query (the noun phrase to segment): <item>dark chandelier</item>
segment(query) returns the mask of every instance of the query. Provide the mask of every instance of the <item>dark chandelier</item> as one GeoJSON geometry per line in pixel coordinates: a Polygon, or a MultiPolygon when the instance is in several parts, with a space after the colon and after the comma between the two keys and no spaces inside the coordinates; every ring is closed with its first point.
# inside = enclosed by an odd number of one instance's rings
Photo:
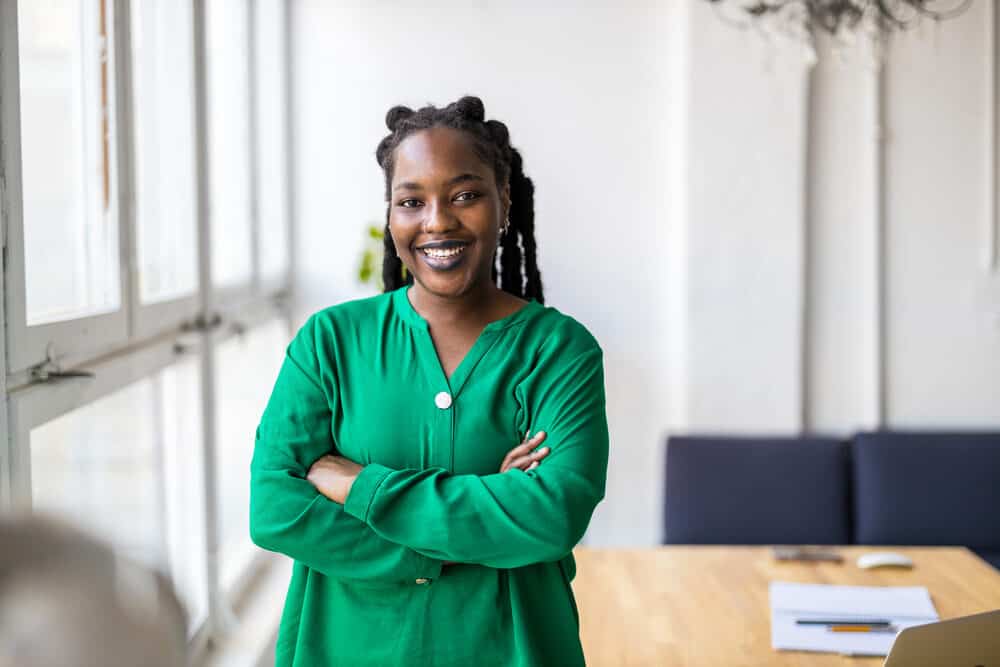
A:
{"type": "Polygon", "coordinates": [[[885,33],[910,28],[922,19],[942,20],[958,16],[972,4],[971,0],[736,0],[708,0],[714,4],[734,4],[750,18],[763,20],[789,18],[802,24],[798,27],[808,35],[814,36],[818,30],[835,36],[854,31],[865,22],[879,31],[885,33]]]}

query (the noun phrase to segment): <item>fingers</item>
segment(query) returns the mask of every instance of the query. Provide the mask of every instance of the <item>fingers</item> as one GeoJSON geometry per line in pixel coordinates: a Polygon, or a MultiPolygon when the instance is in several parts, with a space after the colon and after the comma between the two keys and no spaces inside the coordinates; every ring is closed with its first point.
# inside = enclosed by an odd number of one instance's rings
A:
{"type": "Polygon", "coordinates": [[[540,431],[530,438],[508,452],[503,459],[501,466],[501,473],[511,466],[511,462],[517,459],[528,455],[545,439],[546,435],[544,431],[540,431]]]}
{"type": "Polygon", "coordinates": [[[525,471],[534,464],[538,464],[543,459],[550,453],[550,448],[546,447],[540,449],[523,456],[515,458],[507,465],[506,470],[502,469],[501,472],[515,468],[520,469],[525,471]]]}
{"type": "Polygon", "coordinates": [[[550,450],[546,446],[537,451],[515,459],[511,463],[510,468],[516,468],[525,469],[534,462],[539,462],[548,455],[550,450]]]}
{"type": "Polygon", "coordinates": [[[546,435],[544,431],[540,431],[530,438],[525,440],[519,445],[508,452],[505,458],[511,459],[526,455],[538,446],[545,439],[546,435]]]}

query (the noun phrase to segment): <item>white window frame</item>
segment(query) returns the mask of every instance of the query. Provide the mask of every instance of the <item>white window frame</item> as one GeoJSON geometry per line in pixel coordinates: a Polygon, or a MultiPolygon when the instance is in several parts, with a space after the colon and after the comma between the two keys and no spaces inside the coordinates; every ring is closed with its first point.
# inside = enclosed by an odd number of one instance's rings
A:
{"type": "MultiPolygon", "coordinates": [[[[262,94],[258,88],[258,78],[253,75],[258,69],[259,48],[256,41],[258,22],[257,9],[259,5],[258,0],[251,0],[249,27],[250,40],[251,78],[250,84],[251,116],[250,126],[252,159],[251,192],[257,193],[260,188],[259,149],[256,141],[259,116],[257,112],[262,94]]],[[[254,284],[257,292],[283,297],[292,281],[291,265],[292,237],[290,233],[286,241],[289,257],[284,271],[281,275],[265,277],[262,270],[260,226],[261,222],[259,198],[254,197],[252,210],[254,247],[256,255],[254,259],[254,284]]],[[[291,66],[290,13],[286,2],[283,6],[280,29],[284,33],[282,42],[284,63],[282,88],[276,95],[289,100],[291,93],[291,66]]],[[[290,105],[285,105],[285,126],[280,130],[284,135],[286,154],[284,169],[286,185],[285,193],[287,200],[284,205],[286,220],[291,228],[292,207],[291,200],[291,180],[292,162],[291,157],[292,123],[290,105]]]]}
{"type": "MultiPolygon", "coordinates": [[[[19,66],[17,4],[32,0],[0,0],[0,227],[4,259],[0,282],[5,299],[0,301],[0,321],[8,346],[0,346],[0,368],[7,370],[0,391],[0,512],[31,505],[31,467],[30,434],[32,429],[153,375],[197,350],[200,366],[204,475],[208,618],[190,639],[194,656],[203,652],[209,639],[227,631],[232,607],[267,559],[262,551],[225,591],[220,586],[218,567],[219,535],[216,480],[216,347],[228,339],[277,318],[285,323],[290,338],[294,225],[292,206],[291,111],[285,109],[284,143],[289,153],[284,164],[287,268],[280,280],[262,281],[257,189],[257,137],[253,127],[256,110],[255,34],[256,2],[247,0],[251,95],[249,100],[250,146],[252,273],[249,283],[220,289],[212,286],[206,103],[205,0],[191,0],[193,21],[196,214],[198,245],[198,287],[195,295],[149,304],[139,303],[134,189],[134,122],[132,106],[129,3],[144,0],[109,0],[109,41],[115,50],[112,100],[114,132],[113,204],[119,233],[120,307],[116,312],[30,327],[25,325],[23,220],[22,215],[19,66]],[[91,372],[94,377],[33,381],[28,369],[45,361],[50,350],[60,368],[91,372]]],[[[284,40],[283,89],[291,92],[289,6],[282,2],[284,40]]]]}
{"type": "Polygon", "coordinates": [[[64,379],[49,383],[27,385],[10,393],[8,397],[9,432],[12,436],[11,459],[13,503],[16,507],[31,508],[31,477],[30,434],[32,430],[77,409],[88,405],[145,378],[152,376],[190,354],[189,348],[178,345],[176,340],[167,339],[135,351],[127,351],[79,368],[93,374],[93,377],[64,379]]]}
{"type": "MultiPolygon", "coordinates": [[[[5,253],[8,341],[7,368],[14,372],[22,372],[51,358],[70,364],[123,343],[128,337],[126,276],[119,275],[119,308],[111,312],[31,326],[26,324],[26,287],[25,283],[23,198],[21,169],[21,132],[17,1],[0,2],[0,55],[3,59],[2,96],[4,100],[3,120],[0,124],[0,144],[4,153],[0,157],[5,165],[17,165],[5,168],[2,175],[4,220],[6,230],[5,249],[12,248],[19,251],[5,253]]],[[[119,255],[125,252],[120,211],[122,169],[116,158],[121,145],[116,114],[109,114],[110,131],[113,162],[109,167],[114,196],[110,202],[112,219],[119,228],[119,255]]],[[[116,3],[108,0],[111,15],[108,30],[108,56],[110,64],[116,71],[120,60],[114,25],[118,18],[116,3]]],[[[119,75],[115,70],[109,105],[116,105],[120,84],[119,75]]]]}
{"type": "MultiPolygon", "coordinates": [[[[130,222],[127,238],[128,282],[132,287],[129,291],[130,334],[135,338],[147,338],[173,330],[183,323],[192,322],[197,318],[201,306],[199,296],[201,285],[196,281],[194,289],[190,294],[151,303],[143,303],[139,282],[139,262],[136,220],[137,209],[135,179],[136,167],[136,154],[133,76],[131,47],[132,31],[130,3],[117,0],[122,7],[118,14],[122,23],[119,30],[122,53],[127,53],[128,57],[121,58],[120,75],[123,92],[119,106],[124,122],[120,123],[123,148],[119,162],[123,175],[123,190],[127,193],[121,204],[124,218],[130,222]]],[[[195,25],[194,6],[191,10],[191,41],[193,46],[195,25]]],[[[195,102],[192,98],[191,111],[192,122],[196,122],[195,102]]],[[[192,68],[192,97],[194,93],[194,81],[196,62],[192,68]]],[[[191,164],[192,171],[198,170],[196,164],[191,164]]],[[[194,221],[196,228],[199,223],[197,216],[194,221]]]]}
{"type": "MultiPolygon", "coordinates": [[[[256,163],[257,153],[254,129],[255,110],[254,95],[255,78],[254,73],[255,51],[255,4],[254,0],[242,0],[246,7],[247,32],[246,39],[247,73],[247,106],[248,122],[247,126],[248,156],[247,184],[250,201],[249,213],[251,256],[251,272],[246,281],[230,285],[218,286],[213,283],[210,252],[208,271],[202,274],[203,284],[208,286],[211,301],[228,309],[252,302],[259,294],[260,257],[256,189],[256,163]]],[[[201,31],[201,47],[196,39],[195,49],[196,53],[201,49],[200,55],[196,57],[196,68],[201,68],[201,75],[205,83],[203,99],[204,105],[197,114],[205,132],[200,144],[204,158],[200,161],[205,168],[203,176],[206,186],[210,186],[211,172],[209,165],[208,127],[207,52],[207,21],[205,5],[212,0],[195,0],[195,19],[196,29],[201,31]]],[[[204,212],[207,228],[211,230],[211,211],[209,206],[204,212]]]]}

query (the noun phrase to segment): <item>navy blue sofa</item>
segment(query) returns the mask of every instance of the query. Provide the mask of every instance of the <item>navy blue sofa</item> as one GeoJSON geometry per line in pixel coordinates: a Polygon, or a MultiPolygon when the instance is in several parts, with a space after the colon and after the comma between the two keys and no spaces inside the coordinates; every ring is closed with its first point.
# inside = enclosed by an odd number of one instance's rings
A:
{"type": "Polygon", "coordinates": [[[1000,568],[1000,433],[883,432],[858,434],[852,442],[855,542],[861,544],[962,545],[967,546],[993,565],[1000,568]]]}
{"type": "Polygon", "coordinates": [[[673,436],[667,442],[664,526],[667,544],[810,544],[965,545],[1000,569],[1000,433],[879,432],[858,434],[849,441],[811,437],[756,438],[705,436],[673,436]]]}
{"type": "Polygon", "coordinates": [[[667,448],[665,524],[667,543],[706,544],[844,544],[850,540],[849,456],[847,444],[836,439],[816,438],[671,437],[667,448]]]}

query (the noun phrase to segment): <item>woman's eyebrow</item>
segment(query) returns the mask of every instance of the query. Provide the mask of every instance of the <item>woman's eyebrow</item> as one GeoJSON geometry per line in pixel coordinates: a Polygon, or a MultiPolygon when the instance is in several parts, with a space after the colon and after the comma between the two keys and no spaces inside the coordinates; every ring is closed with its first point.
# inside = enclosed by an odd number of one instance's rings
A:
{"type": "Polygon", "coordinates": [[[485,180],[480,176],[472,173],[463,173],[449,180],[447,184],[449,186],[468,181],[481,181],[485,180]]]}
{"type": "MultiPolygon", "coordinates": [[[[472,173],[464,173],[454,177],[445,183],[445,187],[449,187],[462,182],[473,181],[484,181],[483,177],[472,173]]],[[[410,181],[398,183],[393,189],[394,191],[399,190],[422,190],[423,186],[418,183],[410,181]]]]}

